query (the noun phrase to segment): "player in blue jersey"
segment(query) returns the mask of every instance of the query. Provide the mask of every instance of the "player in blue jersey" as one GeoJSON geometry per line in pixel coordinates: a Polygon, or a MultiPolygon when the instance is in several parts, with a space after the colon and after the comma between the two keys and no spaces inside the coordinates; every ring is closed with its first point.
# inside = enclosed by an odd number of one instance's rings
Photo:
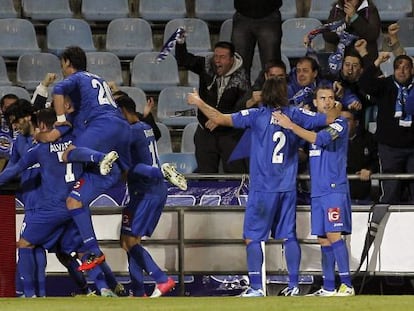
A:
{"type": "Polygon", "coordinates": [[[137,115],[134,101],[129,96],[122,96],[116,101],[125,117],[131,126],[131,146],[132,164],[127,178],[128,184],[129,200],[122,213],[121,242],[122,247],[128,252],[129,268],[132,284],[132,295],[139,297],[144,296],[143,270],[155,280],[156,285],[151,297],[155,298],[168,293],[175,285],[174,280],[166,275],[155,262],[147,250],[141,246],[141,238],[145,236],[151,236],[159,220],[167,199],[167,187],[164,181],[164,177],[161,171],[157,151],[156,141],[153,130],[148,124],[140,121],[137,115]]]}
{"type": "MultiPolygon", "coordinates": [[[[291,121],[286,114],[274,114],[280,125],[296,134],[310,143],[309,157],[311,181],[311,226],[312,234],[317,236],[321,247],[322,259],[323,287],[311,295],[318,296],[354,296],[355,292],[351,282],[348,251],[347,246],[341,235],[351,234],[351,207],[347,174],[348,122],[344,117],[339,117],[332,123],[317,132],[305,130],[295,121],[291,121]],[[337,292],[335,285],[335,263],[338,267],[341,284],[337,292]]],[[[321,86],[316,89],[314,103],[319,113],[327,113],[336,106],[334,92],[330,86],[321,86]]]]}
{"type": "MultiPolygon", "coordinates": [[[[20,273],[24,279],[25,287],[25,295],[31,297],[35,295],[33,281],[34,262],[30,258],[33,246],[41,246],[49,250],[64,236],[69,234],[70,240],[64,244],[60,245],[60,249],[68,253],[79,250],[80,245],[82,245],[78,230],[73,224],[72,218],[65,206],[66,196],[72,188],[76,187],[75,183],[79,176],[84,176],[82,163],[64,163],[61,156],[74,139],[72,135],[62,132],[63,136],[55,142],[35,145],[27,151],[19,161],[7,167],[0,175],[0,184],[3,184],[18,173],[36,164],[40,165],[40,171],[41,181],[39,189],[33,202],[35,213],[26,216],[18,244],[19,252],[19,258],[23,263],[20,273]],[[30,286],[32,292],[26,291],[30,286]]],[[[38,124],[41,131],[50,131],[57,117],[52,109],[45,109],[37,113],[38,124]]],[[[94,280],[102,296],[115,296],[108,288],[103,271],[99,267],[95,267],[89,274],[94,280]]],[[[14,115],[14,124],[20,128],[24,127],[29,117],[34,117],[23,110],[14,115]]],[[[96,151],[90,150],[90,155],[99,156],[96,151]]],[[[101,158],[106,154],[99,154],[101,158]]]]}
{"type": "Polygon", "coordinates": [[[67,207],[79,229],[86,248],[88,252],[83,259],[81,270],[88,270],[103,262],[105,257],[100,249],[94,232],[88,207],[91,200],[114,185],[119,180],[122,171],[126,170],[129,165],[129,126],[122,116],[112,97],[110,89],[106,81],[98,76],[86,71],[86,54],[81,48],[73,46],[65,49],[60,56],[62,71],[65,78],[54,86],[53,95],[53,102],[57,117],[57,126],[67,123],[66,118],[64,104],[66,96],[70,100],[75,111],[71,113],[71,120],[73,127],[74,140],[63,155],[63,159],[68,162],[82,162],[89,161],[89,154],[82,152],[81,147],[87,147],[105,153],[115,150],[113,161],[119,156],[118,167],[107,176],[101,176],[97,168],[92,169],[95,174],[89,174],[87,179],[83,179],[78,188],[73,190],[67,200],[67,207]]]}
{"type": "Polygon", "coordinates": [[[270,232],[273,238],[284,239],[284,246],[289,275],[289,285],[285,294],[289,296],[299,295],[298,278],[301,253],[296,234],[296,181],[298,162],[298,150],[299,138],[290,131],[279,126],[272,116],[272,111],[281,110],[306,128],[315,128],[326,124],[334,118],[293,107],[288,105],[286,80],[273,78],[265,81],[262,92],[262,102],[259,107],[241,111],[233,114],[223,114],[203,102],[196,92],[188,94],[188,102],[196,106],[215,123],[226,126],[251,129],[252,140],[250,154],[250,180],[249,195],[244,220],[243,237],[246,243],[247,263],[251,288],[242,293],[242,297],[251,297],[264,296],[262,274],[264,242],[268,240],[270,232]]]}

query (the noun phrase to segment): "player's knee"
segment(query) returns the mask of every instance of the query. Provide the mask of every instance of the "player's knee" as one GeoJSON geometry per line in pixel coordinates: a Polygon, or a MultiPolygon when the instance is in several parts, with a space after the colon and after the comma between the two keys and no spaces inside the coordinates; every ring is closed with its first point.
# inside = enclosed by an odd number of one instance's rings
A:
{"type": "Polygon", "coordinates": [[[246,246],[250,244],[253,240],[251,239],[244,239],[245,244],[246,246]]]}
{"type": "Polygon", "coordinates": [[[34,246],[29,242],[23,238],[20,238],[18,242],[17,243],[17,247],[20,248],[33,248],[34,246]]]}
{"type": "Polygon", "coordinates": [[[139,237],[134,237],[125,235],[121,235],[120,243],[122,248],[126,251],[128,251],[134,247],[136,245],[141,243],[141,238],[139,237]]]}
{"type": "Polygon", "coordinates": [[[71,197],[68,197],[66,200],[66,204],[67,208],[71,210],[71,209],[75,209],[83,207],[82,206],[82,202],[75,199],[71,197]]]}

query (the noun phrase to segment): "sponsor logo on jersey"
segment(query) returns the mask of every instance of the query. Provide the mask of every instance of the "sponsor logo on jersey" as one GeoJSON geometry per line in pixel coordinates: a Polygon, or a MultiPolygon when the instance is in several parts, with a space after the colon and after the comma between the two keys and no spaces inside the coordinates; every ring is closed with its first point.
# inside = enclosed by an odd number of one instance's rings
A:
{"type": "Polygon", "coordinates": [[[328,208],[328,220],[331,222],[336,222],[336,223],[340,222],[340,208],[338,207],[334,207],[332,208],[328,208]]]}
{"type": "Polygon", "coordinates": [[[69,142],[54,143],[50,143],[50,152],[62,152],[66,150],[68,146],[73,142],[71,141],[67,141],[69,142]]]}
{"type": "Polygon", "coordinates": [[[249,115],[249,110],[245,109],[246,110],[241,110],[240,112],[242,116],[246,116],[249,115]]]}
{"type": "Polygon", "coordinates": [[[78,180],[73,187],[73,190],[77,190],[81,189],[85,181],[82,177],[81,179],[78,180]]]}
{"type": "Polygon", "coordinates": [[[342,126],[338,123],[332,123],[330,124],[329,125],[329,126],[339,132],[342,132],[343,130],[343,126],[342,126]]]}

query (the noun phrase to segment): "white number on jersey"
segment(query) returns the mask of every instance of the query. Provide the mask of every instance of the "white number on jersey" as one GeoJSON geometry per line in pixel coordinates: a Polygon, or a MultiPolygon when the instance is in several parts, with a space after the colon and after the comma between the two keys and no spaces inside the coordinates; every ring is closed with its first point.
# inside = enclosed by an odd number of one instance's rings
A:
{"type": "Polygon", "coordinates": [[[286,143],[286,137],[284,133],[280,131],[278,131],[273,134],[273,141],[276,142],[276,145],[273,151],[272,162],[273,163],[278,164],[283,163],[284,155],[282,152],[280,152],[286,143]]]}
{"type": "MultiPolygon", "coordinates": [[[[73,174],[72,163],[66,163],[65,181],[67,183],[75,181],[75,175],[73,174]]],[[[57,157],[58,155],[59,162],[64,162],[62,156],[63,156],[63,152],[61,151],[59,152],[57,152],[57,157]]]]}
{"type": "Polygon", "coordinates": [[[111,105],[115,107],[116,108],[117,106],[111,94],[111,91],[106,81],[103,81],[103,83],[96,79],[92,79],[91,82],[93,88],[98,88],[98,101],[100,105],[111,105]]]}
{"type": "Polygon", "coordinates": [[[157,158],[158,160],[158,155],[157,146],[155,141],[151,141],[148,147],[152,158],[152,167],[158,167],[157,158]]]}

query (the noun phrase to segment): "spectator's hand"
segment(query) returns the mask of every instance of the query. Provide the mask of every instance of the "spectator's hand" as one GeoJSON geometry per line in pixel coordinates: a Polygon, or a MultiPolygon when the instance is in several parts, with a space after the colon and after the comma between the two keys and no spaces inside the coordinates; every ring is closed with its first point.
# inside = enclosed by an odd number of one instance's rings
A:
{"type": "Polygon", "coordinates": [[[348,110],[352,110],[359,111],[362,109],[362,103],[358,101],[353,101],[352,103],[347,106],[348,110]]]}
{"type": "Polygon", "coordinates": [[[188,92],[187,101],[188,104],[198,106],[198,104],[199,104],[203,102],[198,93],[196,89],[193,89],[193,92],[189,93],[188,92]]]}
{"type": "Polygon", "coordinates": [[[342,98],[344,94],[344,88],[340,82],[338,81],[334,81],[333,85],[333,89],[336,97],[338,98],[342,98]]]}
{"type": "Polygon", "coordinates": [[[205,124],[204,126],[211,131],[213,131],[216,127],[217,129],[218,124],[217,124],[211,120],[208,120],[205,124]]]}
{"type": "Polygon", "coordinates": [[[351,3],[346,1],[344,4],[344,11],[346,15],[345,19],[347,23],[349,23],[351,18],[355,13],[356,15],[356,7],[351,3]]]}
{"type": "Polygon", "coordinates": [[[397,34],[400,28],[398,24],[399,23],[394,23],[388,26],[388,35],[391,37],[397,37],[397,34]]]}
{"type": "Polygon", "coordinates": [[[309,47],[310,43],[310,41],[308,35],[306,34],[303,39],[303,42],[305,47],[309,47]]]}
{"type": "Polygon", "coordinates": [[[286,129],[292,129],[294,124],[293,123],[288,116],[284,114],[280,111],[274,111],[272,114],[273,119],[276,121],[275,123],[286,129]]]}
{"type": "Polygon", "coordinates": [[[151,98],[148,98],[145,106],[144,107],[143,115],[145,119],[149,114],[150,114],[152,110],[155,105],[153,97],[149,97],[151,98]]]}
{"type": "Polygon", "coordinates": [[[364,39],[360,39],[356,41],[354,45],[355,50],[359,53],[361,57],[363,57],[368,54],[367,47],[367,41],[364,39]]]}
{"type": "Polygon", "coordinates": [[[374,62],[375,66],[378,67],[383,63],[390,59],[391,55],[391,53],[389,52],[379,52],[377,59],[374,62]]]}
{"type": "Polygon", "coordinates": [[[368,181],[370,180],[371,172],[370,170],[364,169],[360,169],[362,170],[358,172],[355,174],[360,175],[360,180],[363,181],[368,181]]]}
{"type": "Polygon", "coordinates": [[[41,83],[43,86],[48,87],[57,79],[57,74],[55,73],[46,73],[46,74],[44,78],[41,83]]]}

